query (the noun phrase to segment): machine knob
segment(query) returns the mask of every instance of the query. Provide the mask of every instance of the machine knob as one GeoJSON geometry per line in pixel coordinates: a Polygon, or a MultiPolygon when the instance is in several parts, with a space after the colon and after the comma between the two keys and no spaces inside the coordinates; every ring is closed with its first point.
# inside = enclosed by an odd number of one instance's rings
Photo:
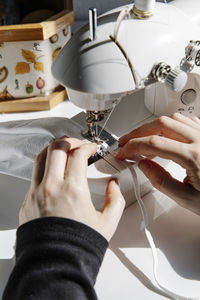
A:
{"type": "Polygon", "coordinates": [[[177,67],[176,68],[170,71],[165,80],[165,85],[171,90],[177,92],[181,91],[183,89],[187,82],[188,76],[187,78],[187,73],[181,70],[177,67]]]}
{"type": "Polygon", "coordinates": [[[181,101],[184,105],[188,105],[192,104],[195,100],[197,95],[197,92],[193,89],[188,89],[184,91],[181,96],[181,101]]]}

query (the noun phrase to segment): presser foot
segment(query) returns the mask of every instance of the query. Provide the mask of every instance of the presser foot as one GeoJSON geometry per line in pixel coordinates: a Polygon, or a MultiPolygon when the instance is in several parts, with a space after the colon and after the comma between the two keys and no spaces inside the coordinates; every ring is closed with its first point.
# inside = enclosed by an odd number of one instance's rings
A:
{"type": "Polygon", "coordinates": [[[101,132],[101,136],[91,136],[88,131],[89,130],[83,130],[81,133],[84,138],[91,142],[97,143],[98,147],[98,149],[96,153],[92,156],[90,157],[88,161],[88,165],[90,165],[101,159],[110,153],[108,149],[110,149],[114,150],[118,148],[118,143],[117,139],[105,130],[101,130],[103,129],[98,125],[98,132],[101,132]]]}

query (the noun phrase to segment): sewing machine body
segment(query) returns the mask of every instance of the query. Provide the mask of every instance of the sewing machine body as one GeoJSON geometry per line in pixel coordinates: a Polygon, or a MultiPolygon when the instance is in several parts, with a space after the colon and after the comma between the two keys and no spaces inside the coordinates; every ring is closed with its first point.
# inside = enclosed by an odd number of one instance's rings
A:
{"type": "MultiPolygon", "coordinates": [[[[126,201],[126,207],[127,207],[136,201],[134,185],[133,179],[130,171],[122,162],[115,160],[110,153],[92,164],[88,168],[88,180],[92,198],[96,208],[100,209],[104,206],[106,188],[107,184],[111,177],[117,178],[119,182],[121,191],[126,201]]],[[[156,118],[145,106],[145,90],[142,90],[135,94],[127,96],[117,105],[110,118],[105,128],[105,130],[113,136],[117,140],[120,136],[141,125],[156,118]]],[[[152,186],[149,181],[134,163],[132,165],[135,169],[139,180],[141,196],[143,196],[152,190],[152,186]]],[[[73,117],[72,120],[81,125],[84,130],[85,126],[85,113],[81,112],[73,117]]],[[[167,161],[162,159],[157,158],[156,161],[164,166],[167,164],[167,161]]],[[[116,150],[118,146],[117,141],[110,149],[116,150]]],[[[102,123],[98,124],[103,126],[103,122],[102,123]]]]}
{"type": "MultiPolygon", "coordinates": [[[[69,98],[74,104],[86,110],[102,111],[113,107],[113,102],[117,102],[128,93],[137,92],[138,90],[134,84],[130,69],[125,58],[114,42],[109,38],[113,33],[118,14],[122,8],[122,6],[101,17],[98,20],[97,36],[95,40],[90,41],[90,35],[89,26],[85,26],[79,30],[60,52],[53,66],[52,71],[57,80],[66,86],[69,98]]],[[[117,39],[123,47],[128,57],[134,65],[138,77],[143,80],[148,77],[154,64],[159,61],[163,61],[175,68],[184,56],[185,48],[188,44],[190,40],[197,40],[199,36],[199,27],[185,14],[179,9],[173,6],[160,3],[156,3],[154,15],[150,19],[140,20],[134,18],[122,21],[117,39]]],[[[199,73],[199,71],[196,67],[193,71],[199,73]]],[[[131,5],[127,6],[131,9],[131,5]]]]}
{"type": "MultiPolygon", "coordinates": [[[[199,39],[199,18],[197,12],[200,8],[198,1],[192,0],[192,10],[187,0],[176,0],[170,5],[156,3],[154,14],[151,18],[142,20],[135,18],[122,20],[117,39],[125,50],[128,58],[133,64],[140,82],[138,87],[133,80],[129,65],[122,52],[109,37],[113,34],[117,17],[122,8],[115,9],[98,18],[98,25],[96,39],[90,40],[89,26],[85,26],[79,30],[62,50],[57,57],[52,70],[55,78],[66,87],[69,98],[75,105],[87,111],[102,112],[110,109],[117,104],[104,129],[114,137],[117,138],[135,128],[162,115],[170,115],[178,111],[188,116],[200,116],[200,74],[200,68],[195,66],[192,71],[187,73],[188,78],[184,88],[178,91],[171,90],[161,82],[147,82],[155,63],[164,61],[174,68],[179,65],[185,54],[185,49],[190,41],[199,39]]],[[[106,186],[109,178],[113,176],[119,178],[121,188],[128,205],[135,201],[133,181],[130,173],[121,162],[118,162],[108,155],[89,166],[88,171],[89,184],[97,206],[102,208],[106,186]]],[[[135,167],[139,179],[142,195],[150,191],[152,187],[142,173],[135,167]]],[[[84,128],[87,126],[82,113],[72,118],[84,128]]],[[[97,119],[98,125],[103,126],[103,121],[97,119]]],[[[166,166],[166,161],[162,160],[161,164],[166,166]]]]}

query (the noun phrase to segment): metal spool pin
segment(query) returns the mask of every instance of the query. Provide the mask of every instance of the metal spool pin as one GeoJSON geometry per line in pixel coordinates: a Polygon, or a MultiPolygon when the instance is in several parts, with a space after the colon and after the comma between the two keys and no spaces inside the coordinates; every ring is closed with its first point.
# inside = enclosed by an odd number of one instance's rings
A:
{"type": "Polygon", "coordinates": [[[89,11],[89,23],[90,33],[90,37],[91,41],[95,40],[96,38],[97,22],[97,9],[95,8],[90,8],[89,11]]]}

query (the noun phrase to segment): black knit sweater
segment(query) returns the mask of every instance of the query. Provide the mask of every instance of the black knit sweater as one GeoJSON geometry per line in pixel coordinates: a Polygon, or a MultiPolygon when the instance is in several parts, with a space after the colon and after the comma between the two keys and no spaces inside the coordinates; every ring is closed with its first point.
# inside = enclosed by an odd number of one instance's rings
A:
{"type": "Polygon", "coordinates": [[[84,224],[69,219],[54,217],[48,217],[33,220],[19,227],[17,231],[16,258],[16,264],[7,283],[2,300],[52,300],[63,300],[67,299],[90,300],[97,299],[95,291],[93,287],[106,250],[108,246],[108,242],[100,234],[84,224]]]}

